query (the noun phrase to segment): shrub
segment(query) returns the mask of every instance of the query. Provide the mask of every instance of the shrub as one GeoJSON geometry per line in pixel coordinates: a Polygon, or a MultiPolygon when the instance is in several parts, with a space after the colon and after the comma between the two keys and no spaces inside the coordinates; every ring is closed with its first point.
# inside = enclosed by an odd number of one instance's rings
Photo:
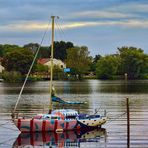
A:
{"type": "Polygon", "coordinates": [[[11,83],[17,82],[21,82],[22,80],[22,76],[19,72],[13,71],[10,72],[6,71],[4,73],[3,71],[2,78],[5,80],[3,81],[9,82],[13,82],[11,83]]]}

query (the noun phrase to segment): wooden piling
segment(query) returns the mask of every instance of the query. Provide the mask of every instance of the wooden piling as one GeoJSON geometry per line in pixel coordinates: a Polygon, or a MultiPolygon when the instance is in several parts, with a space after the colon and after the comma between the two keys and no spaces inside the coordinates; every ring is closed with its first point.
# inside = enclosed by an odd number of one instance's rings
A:
{"type": "Polygon", "coordinates": [[[130,148],[130,117],[129,104],[129,98],[126,98],[127,114],[127,148],[130,148]]]}

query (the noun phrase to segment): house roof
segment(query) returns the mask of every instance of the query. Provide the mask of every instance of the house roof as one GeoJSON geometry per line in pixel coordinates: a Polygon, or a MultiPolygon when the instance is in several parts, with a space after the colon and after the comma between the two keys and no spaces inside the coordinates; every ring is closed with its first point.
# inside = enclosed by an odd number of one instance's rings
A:
{"type": "MultiPolygon", "coordinates": [[[[39,64],[50,66],[51,64],[50,58],[43,58],[41,59],[40,59],[36,62],[39,64]]],[[[66,68],[66,64],[60,60],[59,59],[55,59],[54,57],[53,61],[53,65],[56,65],[61,67],[62,68],[66,68]]]]}
{"type": "Polygon", "coordinates": [[[41,64],[45,64],[46,63],[51,60],[49,59],[51,58],[41,58],[43,59],[38,59],[37,63],[41,64]]]}

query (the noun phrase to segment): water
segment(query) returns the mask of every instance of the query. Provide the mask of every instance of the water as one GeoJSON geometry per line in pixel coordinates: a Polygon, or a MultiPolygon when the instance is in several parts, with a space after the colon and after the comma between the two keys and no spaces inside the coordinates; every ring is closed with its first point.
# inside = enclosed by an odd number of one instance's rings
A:
{"type": "MultiPolygon", "coordinates": [[[[42,134],[38,133],[31,135],[19,135],[20,132],[16,128],[11,121],[10,115],[13,108],[17,99],[21,86],[21,84],[14,84],[0,83],[0,148],[7,148],[16,147],[21,144],[20,148],[21,147],[35,147],[36,144],[40,147],[90,147],[94,148],[98,147],[121,148],[131,147],[136,148],[136,147],[141,148],[148,147],[148,129],[147,125],[148,119],[148,80],[126,81],[128,82],[119,80],[113,81],[85,80],[87,81],[76,82],[64,81],[55,81],[54,83],[58,96],[67,100],[71,100],[86,101],[89,103],[84,106],[69,106],[72,108],[80,111],[84,113],[88,113],[93,114],[97,108],[102,115],[105,109],[107,111],[108,121],[102,128],[94,131],[87,132],[83,130],[83,133],[75,132],[69,132],[57,134],[55,133],[46,133],[42,134]],[[126,105],[126,97],[130,98],[130,135],[129,140],[127,136],[126,105]]],[[[31,115],[38,113],[44,113],[48,111],[49,89],[49,83],[46,81],[42,81],[40,82],[28,83],[23,93],[22,98],[17,109],[20,114],[31,115]]]]}

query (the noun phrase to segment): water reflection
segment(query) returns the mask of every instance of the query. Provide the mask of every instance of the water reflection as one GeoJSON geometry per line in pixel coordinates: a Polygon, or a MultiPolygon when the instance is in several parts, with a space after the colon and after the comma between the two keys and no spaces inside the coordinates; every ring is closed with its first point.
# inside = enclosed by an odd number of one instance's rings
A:
{"type": "MultiPolygon", "coordinates": [[[[75,109],[83,113],[94,114],[95,109],[99,109],[99,113],[104,113],[105,108],[107,112],[107,116],[112,120],[108,122],[103,126],[107,131],[107,141],[105,141],[105,136],[96,138],[94,133],[94,139],[88,138],[76,137],[75,141],[78,141],[82,147],[127,147],[127,128],[126,115],[120,116],[121,115],[126,112],[126,97],[130,98],[129,104],[130,112],[130,147],[148,147],[148,125],[147,127],[148,119],[148,80],[123,81],[123,80],[106,81],[94,80],[86,80],[81,82],[59,81],[54,81],[54,83],[58,96],[65,100],[72,101],[86,101],[89,103],[84,106],[53,106],[56,108],[68,108],[75,109]],[[90,142],[88,146],[87,140],[90,142]],[[95,140],[99,142],[91,142],[95,140]],[[119,117],[121,118],[115,118],[119,117]]],[[[27,84],[23,93],[21,101],[19,103],[17,110],[20,114],[27,115],[33,115],[37,113],[47,113],[49,106],[48,107],[49,99],[49,81],[39,81],[41,82],[27,83],[27,84]]],[[[0,84],[0,114],[1,124],[5,123],[5,119],[10,119],[10,115],[13,108],[15,104],[22,84],[10,84],[2,82],[0,84]]],[[[4,144],[0,146],[5,148],[12,147],[14,141],[11,142],[9,146],[8,146],[10,137],[15,137],[19,134],[15,126],[13,127],[13,131],[7,128],[0,127],[0,144],[3,141],[9,141],[4,144]]],[[[44,143],[45,146],[49,144],[43,141],[42,148],[44,143]]],[[[11,126],[6,124],[5,127],[9,127],[11,126]]],[[[69,133],[68,135],[74,135],[69,133]]],[[[50,140],[49,143],[53,143],[50,140]]],[[[46,142],[48,140],[45,138],[46,142]]],[[[67,140],[65,138],[64,142],[67,140]]],[[[38,136],[41,137],[41,135],[38,136]]]]}
{"type": "Polygon", "coordinates": [[[51,132],[41,133],[21,133],[16,140],[13,145],[13,148],[22,148],[34,146],[47,147],[61,147],[59,148],[68,147],[80,147],[81,145],[86,143],[87,145],[85,146],[88,146],[88,142],[93,145],[93,143],[97,142],[97,144],[100,140],[100,138],[104,138],[105,139],[106,134],[106,130],[102,128],[101,129],[97,129],[89,131],[71,131],[60,133],[51,132]]]}
{"type": "Polygon", "coordinates": [[[96,91],[102,93],[122,93],[120,94],[125,93],[140,93],[145,92],[143,93],[148,93],[148,81],[146,80],[127,80],[129,81],[121,80],[108,80],[104,81],[94,81],[94,82],[93,84],[91,80],[90,83],[96,86],[96,91]]]}

